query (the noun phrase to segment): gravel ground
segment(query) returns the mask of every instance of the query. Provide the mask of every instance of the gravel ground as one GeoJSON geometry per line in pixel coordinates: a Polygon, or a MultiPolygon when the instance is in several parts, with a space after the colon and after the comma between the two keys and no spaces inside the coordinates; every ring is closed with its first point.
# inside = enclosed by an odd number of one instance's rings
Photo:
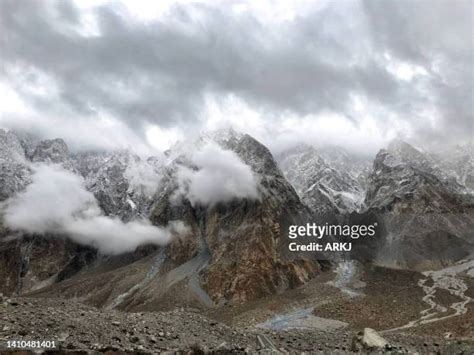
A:
{"type": "MultiPolygon", "coordinates": [[[[256,328],[252,326],[233,328],[204,316],[191,309],[166,312],[128,313],[117,311],[106,311],[75,302],[56,299],[24,298],[3,298],[0,304],[0,353],[15,350],[8,347],[8,341],[18,340],[30,341],[55,340],[55,347],[53,353],[140,353],[151,354],[168,351],[196,354],[209,352],[220,353],[267,353],[271,352],[294,353],[306,352],[340,354],[351,353],[351,345],[354,331],[347,329],[329,331],[299,330],[275,331],[256,328]]],[[[413,334],[394,333],[383,335],[393,346],[380,352],[395,353],[439,353],[444,354],[473,353],[474,345],[466,341],[441,339],[413,334]]]]}
{"type": "Polygon", "coordinates": [[[128,352],[137,351],[149,353],[167,350],[190,350],[194,348],[199,348],[211,350],[221,349],[226,350],[245,350],[251,342],[249,337],[223,324],[210,320],[191,311],[174,310],[170,312],[148,313],[127,313],[116,311],[105,311],[74,302],[51,299],[37,299],[14,298],[5,300],[0,306],[0,348],[7,348],[7,340],[54,340],[57,349],[72,350],[82,349],[102,352],[119,350],[128,352]]]}

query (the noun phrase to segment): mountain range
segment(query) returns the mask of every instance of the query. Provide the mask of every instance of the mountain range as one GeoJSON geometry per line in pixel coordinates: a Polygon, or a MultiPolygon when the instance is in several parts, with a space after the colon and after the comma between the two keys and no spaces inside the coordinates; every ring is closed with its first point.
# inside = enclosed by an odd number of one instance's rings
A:
{"type": "Polygon", "coordinates": [[[0,291],[6,294],[33,294],[38,296],[74,298],[100,307],[133,310],[169,309],[182,305],[204,308],[228,303],[240,304],[301,286],[330,267],[334,262],[318,260],[312,253],[289,253],[287,232],[290,225],[327,221],[349,224],[379,223],[376,239],[361,242],[360,247],[350,256],[368,263],[404,269],[423,270],[449,265],[473,256],[474,236],[472,146],[461,146],[441,152],[424,152],[402,141],[395,141],[377,153],[374,159],[360,158],[339,147],[319,149],[306,145],[292,147],[274,157],[266,147],[251,136],[228,130],[203,134],[196,141],[178,143],[161,156],[144,158],[129,151],[71,153],[63,139],[37,140],[9,131],[0,130],[0,197],[3,213],[0,232],[0,291]],[[59,218],[33,221],[12,214],[21,201],[35,217],[37,211],[52,207],[27,198],[38,185],[41,167],[57,168],[51,175],[76,184],[78,193],[69,195],[73,189],[64,188],[64,200],[74,195],[80,202],[70,214],[58,204],[59,218]],[[105,249],[101,246],[114,243],[114,231],[109,239],[86,239],[69,224],[95,227],[91,221],[100,221],[114,227],[118,234],[136,230],[161,233],[163,238],[147,237],[123,248],[105,249]],[[178,220],[183,228],[173,227],[178,220]]]}

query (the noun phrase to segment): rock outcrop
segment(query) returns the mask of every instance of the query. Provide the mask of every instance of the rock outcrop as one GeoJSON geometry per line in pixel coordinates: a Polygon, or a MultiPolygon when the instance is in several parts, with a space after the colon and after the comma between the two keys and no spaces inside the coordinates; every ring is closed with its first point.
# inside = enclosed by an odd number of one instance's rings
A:
{"type": "Polygon", "coordinates": [[[377,220],[380,226],[380,231],[376,241],[370,241],[374,257],[379,263],[390,266],[414,268],[419,269],[438,267],[469,256],[474,250],[474,212],[473,198],[464,187],[438,167],[430,157],[406,143],[396,142],[378,153],[374,162],[373,171],[369,177],[369,183],[365,201],[367,208],[360,216],[354,216],[354,222],[377,220]]]}
{"type": "Polygon", "coordinates": [[[220,135],[218,140],[213,137],[203,137],[195,144],[199,145],[211,140],[234,152],[247,164],[258,177],[260,185],[260,199],[237,199],[212,206],[192,205],[190,201],[185,199],[173,200],[178,187],[176,183],[176,173],[180,166],[188,164],[187,157],[179,154],[165,171],[161,189],[158,193],[150,218],[156,224],[163,225],[172,220],[182,220],[191,228],[191,232],[183,239],[178,239],[166,248],[165,257],[158,276],[144,289],[140,298],[132,298],[127,307],[148,307],[140,304],[147,298],[149,303],[159,306],[160,299],[169,299],[171,293],[177,290],[187,290],[188,296],[202,304],[216,304],[227,301],[243,302],[279,292],[303,284],[319,272],[319,265],[316,261],[300,256],[290,255],[287,251],[287,238],[285,232],[290,224],[301,223],[309,218],[309,211],[300,201],[294,190],[281,173],[268,149],[248,135],[241,135],[231,132],[228,136],[220,135]]]}
{"type": "Polygon", "coordinates": [[[22,190],[30,181],[30,176],[31,172],[28,166],[24,150],[20,140],[14,133],[5,131],[0,129],[0,201],[5,200],[13,195],[16,191],[22,190]]]}
{"type": "Polygon", "coordinates": [[[373,329],[369,328],[365,328],[364,330],[358,333],[354,336],[351,350],[356,352],[367,351],[382,351],[386,349],[389,345],[388,341],[382,337],[373,329]]]}
{"type": "MultiPolygon", "coordinates": [[[[363,174],[362,170],[356,173],[357,169],[352,165],[352,169],[336,169],[328,162],[324,159],[316,149],[310,146],[302,145],[285,152],[279,156],[279,164],[286,177],[293,186],[305,204],[318,216],[324,216],[349,213],[362,209],[365,190],[358,179],[364,180],[361,176],[363,174]]],[[[326,157],[333,160],[334,164],[340,167],[344,165],[347,157],[341,156],[342,152],[331,152],[326,151],[326,157]]]]}
{"type": "Polygon", "coordinates": [[[121,151],[105,156],[99,155],[98,159],[92,159],[90,157],[85,162],[81,159],[77,159],[76,163],[86,175],[85,179],[87,189],[92,192],[98,201],[101,208],[106,215],[119,217],[126,222],[138,218],[147,218],[148,214],[148,210],[153,202],[153,198],[159,186],[161,178],[161,167],[158,162],[151,160],[144,160],[128,151],[121,151]]]}
{"type": "Polygon", "coordinates": [[[67,145],[63,139],[58,138],[56,139],[40,141],[37,145],[35,149],[30,158],[33,163],[38,163],[57,164],[68,170],[75,171],[69,154],[69,150],[67,145]]]}

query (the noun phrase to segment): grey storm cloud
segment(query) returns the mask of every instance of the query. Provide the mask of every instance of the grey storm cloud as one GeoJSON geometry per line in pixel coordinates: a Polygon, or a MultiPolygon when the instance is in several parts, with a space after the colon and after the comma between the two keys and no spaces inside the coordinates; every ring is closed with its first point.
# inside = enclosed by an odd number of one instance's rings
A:
{"type": "MultiPolygon", "coordinates": [[[[466,135],[472,138],[474,130],[474,14],[473,2],[465,0],[443,1],[442,0],[426,2],[391,1],[385,2],[365,0],[363,5],[375,49],[388,51],[395,56],[409,62],[420,65],[427,69],[431,75],[430,86],[431,99],[443,118],[443,125],[438,132],[425,132],[429,134],[438,134],[441,138],[448,133],[454,133],[456,138],[460,135],[466,135]]],[[[409,102],[411,98],[407,97],[405,101],[409,102]]]]}
{"type": "MultiPolygon", "coordinates": [[[[363,96],[374,105],[395,113],[398,120],[408,122],[419,135],[427,138],[452,132],[458,139],[472,133],[473,109],[473,71],[472,2],[459,0],[420,2],[391,1],[333,2],[321,9],[311,9],[284,23],[267,24],[253,13],[235,14],[226,3],[174,5],[166,16],[152,21],[142,21],[128,13],[123,6],[115,2],[94,8],[94,15],[99,35],[86,37],[80,30],[83,13],[72,1],[24,1],[5,0],[0,3],[1,79],[9,85],[42,116],[53,114],[69,119],[92,121],[104,110],[142,136],[147,123],[154,123],[164,127],[182,126],[190,129],[201,126],[201,115],[207,94],[219,96],[236,95],[252,107],[266,113],[268,124],[274,124],[286,112],[300,116],[330,111],[342,114],[356,126],[359,119],[351,110],[351,98],[355,95],[363,96]],[[403,81],[388,69],[387,55],[394,60],[422,67],[428,74],[410,81],[403,81]],[[38,72],[47,77],[56,89],[53,94],[41,95],[25,89],[24,81],[35,84],[38,72]],[[427,127],[419,116],[425,107],[434,108],[440,120],[434,127],[427,127]],[[18,72],[30,72],[33,74],[18,76],[18,72]]],[[[392,122],[382,115],[376,119],[389,130],[392,122]]]]}

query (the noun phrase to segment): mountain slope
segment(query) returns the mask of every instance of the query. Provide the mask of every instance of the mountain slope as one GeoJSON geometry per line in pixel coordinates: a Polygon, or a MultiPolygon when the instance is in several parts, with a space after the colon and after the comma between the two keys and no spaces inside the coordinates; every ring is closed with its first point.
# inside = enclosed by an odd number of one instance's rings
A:
{"type": "MultiPolygon", "coordinates": [[[[353,175],[355,169],[349,172],[345,170],[337,170],[330,165],[319,153],[316,149],[310,146],[301,145],[285,152],[279,156],[279,163],[286,177],[295,188],[304,203],[318,216],[323,216],[347,213],[359,210],[362,206],[363,202],[364,190],[360,182],[353,175]]],[[[344,166],[346,160],[338,154],[333,151],[331,156],[327,151],[326,155],[334,159],[335,165],[344,166]]]]}
{"type": "Polygon", "coordinates": [[[472,195],[474,192],[474,144],[470,141],[469,143],[457,145],[432,154],[433,159],[436,160],[441,168],[456,179],[458,183],[466,187],[472,195]]]}
{"type": "Polygon", "coordinates": [[[383,232],[378,238],[378,246],[374,249],[374,242],[370,240],[374,258],[380,263],[391,266],[423,269],[445,265],[469,256],[474,252],[474,212],[473,198],[464,187],[448,176],[434,164],[430,157],[406,143],[396,142],[378,153],[374,162],[373,171],[369,177],[369,184],[365,202],[367,208],[361,216],[354,216],[355,220],[369,218],[378,220],[383,232]]]}
{"type": "Polygon", "coordinates": [[[259,177],[260,187],[260,199],[256,200],[249,199],[241,201],[236,200],[211,207],[206,209],[201,206],[191,206],[188,201],[182,201],[176,206],[169,202],[174,189],[170,188],[157,203],[151,218],[161,223],[184,216],[193,229],[199,238],[193,251],[189,251],[187,246],[172,245],[170,254],[175,257],[189,253],[199,255],[210,253],[209,266],[202,275],[204,286],[213,300],[230,299],[243,301],[298,285],[308,280],[317,270],[317,263],[307,260],[292,261],[291,256],[287,254],[287,240],[285,232],[290,224],[302,223],[310,216],[296,194],[280,172],[268,149],[248,135],[237,136],[232,134],[228,139],[220,142],[222,146],[235,152],[252,170],[259,177]]]}
{"type": "Polygon", "coordinates": [[[10,197],[16,192],[24,188],[30,181],[30,176],[31,172],[27,164],[25,152],[19,138],[14,133],[5,131],[0,128],[0,202],[10,197]]]}
{"type": "Polygon", "coordinates": [[[96,168],[97,161],[90,159],[85,162],[80,159],[77,160],[77,164],[82,166],[82,170],[89,173],[85,176],[86,182],[86,186],[89,191],[93,192],[101,208],[107,215],[114,216],[118,216],[125,221],[129,221],[141,217],[146,218],[150,206],[154,195],[160,183],[160,166],[151,160],[147,161],[127,151],[121,151],[103,157],[100,165],[96,168]]]}
{"type": "Polygon", "coordinates": [[[320,270],[319,263],[300,256],[287,253],[286,232],[288,225],[302,223],[309,219],[310,213],[281,173],[268,149],[251,137],[231,132],[202,136],[198,141],[173,148],[167,163],[156,159],[144,160],[127,152],[118,152],[110,154],[86,154],[70,156],[60,140],[40,142],[32,155],[37,163],[58,163],[85,177],[86,187],[93,193],[106,215],[121,217],[124,221],[148,217],[155,225],[167,225],[170,221],[181,220],[189,227],[188,231],[164,248],[149,245],[140,247],[134,252],[115,256],[99,256],[94,248],[82,247],[59,236],[32,236],[6,231],[0,247],[3,253],[11,255],[4,268],[12,271],[8,282],[17,284],[4,292],[33,292],[43,295],[77,297],[91,303],[111,308],[118,307],[129,309],[160,308],[183,302],[201,307],[227,301],[241,302],[279,292],[306,282],[320,270]],[[231,152],[248,168],[258,185],[258,197],[237,197],[210,204],[197,202],[182,194],[182,171],[197,172],[204,168],[195,165],[190,154],[209,144],[217,144],[224,152],[231,152]],[[60,251],[56,256],[47,256],[46,251],[53,248],[60,251]]]}

